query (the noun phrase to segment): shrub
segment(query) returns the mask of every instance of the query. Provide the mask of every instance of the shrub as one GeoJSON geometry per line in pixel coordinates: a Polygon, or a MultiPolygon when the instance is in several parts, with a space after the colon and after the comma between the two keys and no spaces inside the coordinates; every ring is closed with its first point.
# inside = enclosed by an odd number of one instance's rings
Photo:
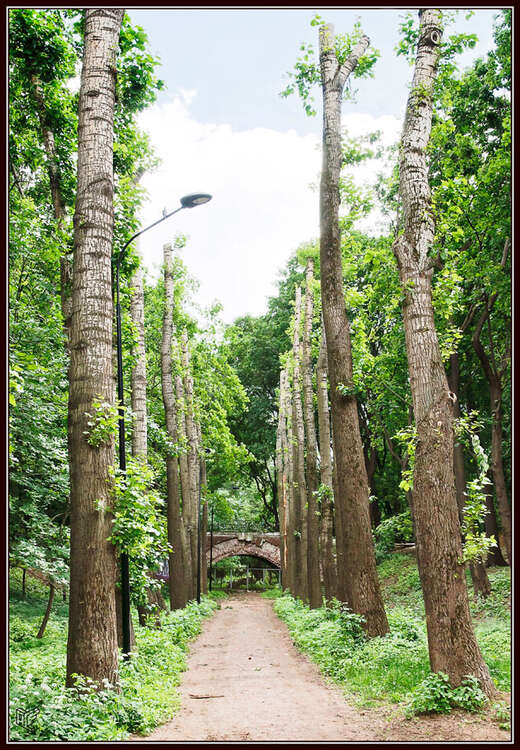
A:
{"type": "Polygon", "coordinates": [[[392,550],[396,542],[410,542],[413,538],[413,530],[411,517],[409,509],[400,514],[384,520],[378,525],[374,531],[376,545],[376,549],[380,555],[384,555],[392,550]]]}
{"type": "Polygon", "coordinates": [[[448,714],[452,708],[457,708],[472,712],[478,711],[483,706],[487,699],[480,687],[478,680],[475,676],[468,675],[463,680],[460,686],[452,689],[447,674],[440,672],[436,673],[432,672],[416,687],[412,694],[411,700],[407,709],[407,715],[434,713],[448,714]]]}

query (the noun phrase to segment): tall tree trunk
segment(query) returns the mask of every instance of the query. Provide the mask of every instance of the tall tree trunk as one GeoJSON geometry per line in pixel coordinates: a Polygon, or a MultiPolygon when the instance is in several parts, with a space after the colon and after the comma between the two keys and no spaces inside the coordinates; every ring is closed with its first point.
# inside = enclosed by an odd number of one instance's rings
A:
{"type": "Polygon", "coordinates": [[[199,474],[200,488],[200,501],[202,505],[201,511],[202,515],[200,527],[200,583],[202,594],[208,594],[208,567],[206,561],[206,541],[208,534],[208,485],[206,461],[202,449],[202,432],[199,420],[196,425],[197,433],[197,442],[200,448],[199,462],[200,470],[199,474]]]}
{"type": "MultiPolygon", "coordinates": [[[[166,458],[167,476],[167,516],[168,540],[172,550],[169,556],[169,585],[171,609],[183,608],[192,596],[190,554],[181,514],[179,479],[179,463],[176,456],[171,455],[166,458]]],[[[170,243],[163,246],[164,256],[164,274],[165,296],[161,350],[161,368],[162,392],[167,432],[173,443],[178,443],[178,430],[176,416],[176,407],[173,387],[172,364],[174,285],[172,266],[172,247],[170,243]]]]}
{"type": "Polygon", "coordinates": [[[284,589],[287,585],[287,496],[288,486],[287,447],[287,424],[286,403],[287,371],[283,368],[280,372],[279,401],[279,413],[276,440],[276,467],[278,507],[280,542],[280,552],[281,584],[284,589]]]}
{"type": "MultiPolygon", "coordinates": [[[[201,533],[201,591],[204,595],[208,593],[208,571],[206,559],[206,544],[208,529],[208,511],[207,488],[207,469],[205,460],[201,459],[201,486],[202,508],[201,533]]],[[[199,425],[199,444],[201,444],[200,427],[199,425]]]]}
{"type": "Polygon", "coordinates": [[[42,622],[39,629],[36,637],[39,639],[43,638],[50,616],[55,592],[55,586],[51,581],[49,584],[49,593],[47,605],[42,622]]]}
{"type": "Polygon", "coordinates": [[[486,487],[485,491],[486,497],[486,508],[487,512],[484,518],[486,535],[489,537],[493,536],[497,542],[497,546],[491,549],[486,560],[488,566],[500,566],[504,567],[508,565],[503,557],[498,543],[499,535],[494,502],[494,496],[492,480],[492,475],[488,472],[489,483],[486,487]]]}
{"type": "Polygon", "coordinates": [[[194,407],[193,378],[191,374],[191,370],[187,331],[185,328],[181,336],[181,359],[186,411],[185,416],[186,420],[187,458],[189,481],[189,498],[183,498],[183,515],[188,533],[191,552],[192,568],[192,596],[195,595],[197,584],[197,546],[199,491],[199,465],[197,433],[195,420],[194,407]]]}
{"type": "Polygon", "coordinates": [[[289,373],[286,369],[285,388],[285,405],[287,442],[287,501],[286,524],[287,531],[286,538],[286,552],[287,566],[286,585],[292,595],[296,596],[297,589],[296,575],[297,571],[296,542],[295,534],[296,526],[296,502],[294,449],[295,439],[293,425],[292,393],[289,381],[289,373]]]}
{"type": "Polygon", "coordinates": [[[137,330],[137,347],[135,362],[131,375],[131,406],[134,417],[134,423],[132,433],[132,453],[134,457],[140,456],[147,460],[147,413],[146,394],[147,386],[145,341],[144,308],[143,273],[142,267],[139,267],[134,274],[131,284],[133,288],[130,304],[130,312],[131,318],[137,330]]]}
{"type": "Polygon", "coordinates": [[[112,327],[113,315],[111,263],[113,232],[113,124],[117,46],[124,9],[111,8],[85,10],[85,42],[79,101],[77,191],[74,227],[73,299],[70,344],[68,430],[70,479],[70,594],[67,654],[67,685],[72,685],[74,673],[89,677],[101,686],[104,679],[116,684],[118,669],[117,630],[115,605],[116,549],[109,540],[112,525],[109,469],[114,463],[114,437],[96,447],[87,441],[89,415],[93,413],[93,402],[100,397],[102,401],[113,404],[112,357],[112,327]]]}
{"type": "Polygon", "coordinates": [[[296,595],[304,601],[308,601],[307,535],[307,516],[306,512],[307,496],[305,473],[305,458],[304,454],[305,442],[303,412],[301,393],[301,363],[302,359],[300,333],[302,306],[301,288],[297,286],[296,291],[293,342],[293,452],[295,488],[294,504],[295,512],[295,553],[297,570],[295,572],[296,595]]]}
{"type": "Polygon", "coordinates": [[[434,321],[431,291],[432,262],[428,256],[433,244],[434,231],[426,157],[426,149],[430,135],[432,112],[432,92],[442,33],[440,11],[436,9],[419,10],[420,28],[415,70],[402,133],[400,155],[400,194],[402,205],[402,224],[394,245],[404,297],[403,313],[410,382],[417,433],[413,496],[417,557],[425,605],[431,670],[445,672],[454,686],[458,685],[466,674],[476,675],[487,695],[494,693],[494,687],[476,640],[471,620],[462,557],[462,549],[453,468],[453,440],[452,407],[446,375],[442,361],[434,321]]]}
{"type": "Polygon", "coordinates": [[[322,604],[322,598],[320,582],[319,522],[318,522],[316,493],[318,489],[317,444],[316,431],[314,415],[314,394],[312,380],[312,361],[311,342],[313,315],[313,291],[312,286],[314,270],[314,260],[309,256],[306,267],[306,287],[304,305],[304,316],[302,358],[302,382],[303,386],[306,456],[307,516],[307,561],[309,604],[310,608],[319,608],[322,604]]]}
{"type": "Polygon", "coordinates": [[[507,348],[503,363],[498,368],[493,356],[489,357],[485,351],[481,341],[482,328],[489,318],[497,297],[495,292],[486,303],[483,311],[478,321],[472,337],[473,347],[480,361],[489,386],[490,408],[492,419],[491,434],[492,438],[491,453],[491,464],[498,509],[505,547],[505,555],[510,566],[512,559],[512,520],[504,473],[502,442],[503,438],[502,421],[503,417],[502,408],[502,377],[509,362],[509,348],[507,348]]]}
{"type": "MultiPolygon", "coordinates": [[[[134,273],[131,283],[133,290],[130,301],[130,313],[131,319],[137,331],[137,342],[135,354],[135,364],[131,373],[131,407],[134,418],[132,433],[132,455],[147,460],[147,412],[146,395],[147,385],[145,340],[144,307],[143,270],[141,264],[134,273]]],[[[155,617],[155,625],[160,626],[158,598],[154,595],[156,590],[147,589],[147,596],[148,604],[155,617]]],[[[141,624],[147,620],[147,616],[151,611],[138,606],[139,619],[141,624]]],[[[139,256],[139,238],[137,242],[139,256]]]]}
{"type": "Polygon", "coordinates": [[[327,361],[325,335],[322,334],[319,356],[316,371],[319,436],[320,460],[320,482],[322,487],[326,488],[327,494],[321,498],[320,549],[325,600],[329,600],[336,596],[336,562],[333,550],[333,488],[330,427],[327,370],[327,361]]]}
{"type": "Polygon", "coordinates": [[[337,550],[343,546],[343,571],[338,566],[338,577],[344,577],[347,596],[353,611],[364,616],[366,632],[371,636],[382,635],[389,630],[377,574],[374,549],[369,516],[369,492],[359,425],[356,399],[354,395],[343,395],[338,388],[342,386],[352,388],[352,361],[349,324],[344,299],[338,214],[340,201],[339,184],[342,154],[341,147],[341,101],[345,83],[370,43],[365,35],[340,66],[336,56],[333,26],[325,25],[320,27],[320,62],[323,98],[323,161],[320,189],[320,248],[322,304],[327,347],[331,397],[334,449],[338,488],[335,498],[336,519],[342,530],[343,539],[336,533],[337,550]]]}
{"type": "MultiPolygon", "coordinates": [[[[457,503],[460,523],[463,523],[466,484],[463,445],[455,438],[453,450],[453,462],[457,503]]],[[[470,561],[470,571],[475,598],[479,594],[486,597],[491,593],[491,587],[483,561],[470,561]]],[[[455,397],[453,407],[453,419],[460,419],[459,381],[460,377],[460,362],[458,352],[453,352],[450,357],[450,373],[448,379],[449,388],[455,397]]]]}

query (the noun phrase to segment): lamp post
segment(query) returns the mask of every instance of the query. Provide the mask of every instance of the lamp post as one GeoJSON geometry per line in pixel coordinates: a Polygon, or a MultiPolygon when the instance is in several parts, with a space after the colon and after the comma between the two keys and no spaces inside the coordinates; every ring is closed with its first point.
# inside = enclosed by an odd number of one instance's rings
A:
{"type": "Polygon", "coordinates": [[[212,502],[211,512],[211,516],[210,539],[210,563],[209,586],[209,590],[212,591],[213,573],[213,542],[214,520],[214,508],[212,502]]]}
{"type": "MultiPolygon", "coordinates": [[[[212,196],[208,194],[199,193],[186,195],[180,199],[181,206],[135,234],[128,240],[118,254],[116,264],[116,316],[117,338],[117,373],[119,418],[118,422],[119,434],[119,466],[122,473],[126,476],[124,401],[122,355],[122,336],[120,294],[120,268],[126,249],[137,237],[181,210],[204,204],[211,200],[212,196]]],[[[123,658],[127,661],[130,651],[130,597],[129,574],[129,560],[127,552],[122,552],[120,558],[121,576],[122,612],[123,658]]]]}

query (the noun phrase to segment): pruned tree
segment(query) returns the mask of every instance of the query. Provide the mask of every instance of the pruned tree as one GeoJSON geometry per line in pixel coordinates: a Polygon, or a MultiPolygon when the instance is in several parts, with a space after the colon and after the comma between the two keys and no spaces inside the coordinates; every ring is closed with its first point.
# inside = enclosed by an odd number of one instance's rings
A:
{"type": "Polygon", "coordinates": [[[338,59],[334,31],[332,25],[321,25],[319,31],[320,53],[320,67],[323,101],[323,155],[320,188],[320,261],[322,308],[327,347],[335,463],[338,491],[335,495],[336,533],[337,548],[342,547],[343,556],[342,567],[338,566],[338,579],[344,579],[345,593],[352,610],[364,616],[366,631],[370,636],[381,635],[389,630],[378,580],[369,514],[369,491],[358,417],[356,396],[354,392],[350,332],[344,297],[340,242],[339,213],[340,198],[339,183],[342,160],[341,137],[341,105],[344,86],[369,47],[369,39],[361,34],[344,60],[338,59]]]}
{"type": "Polygon", "coordinates": [[[311,341],[313,317],[313,291],[312,284],[314,276],[314,260],[309,255],[306,266],[306,282],[304,304],[303,339],[302,344],[302,376],[304,411],[306,456],[307,522],[307,561],[309,606],[316,609],[322,605],[322,598],[320,585],[319,548],[319,529],[316,494],[318,490],[317,442],[314,412],[314,393],[312,379],[312,360],[311,341]]]}
{"type": "Polygon", "coordinates": [[[295,548],[295,579],[294,583],[296,595],[304,601],[308,600],[307,545],[307,516],[306,511],[307,497],[304,450],[305,446],[304,423],[301,388],[301,365],[302,359],[300,331],[302,318],[302,299],[301,288],[299,285],[296,289],[293,337],[292,360],[292,416],[293,480],[294,494],[293,498],[294,516],[294,528],[293,532],[295,548]]]}
{"type": "Polygon", "coordinates": [[[413,501],[418,565],[424,597],[431,669],[447,673],[452,685],[459,685],[466,674],[476,675],[488,696],[494,693],[494,686],[476,640],[470,616],[464,569],[453,468],[453,416],[448,384],[441,356],[433,315],[431,280],[434,265],[430,255],[434,238],[434,222],[432,212],[426,150],[431,130],[433,91],[442,35],[441,12],[437,9],[419,10],[420,26],[414,72],[401,139],[399,170],[399,191],[401,202],[400,224],[394,246],[404,298],[403,309],[407,357],[417,435],[413,487],[413,501]]]}
{"type": "MultiPolygon", "coordinates": [[[[179,460],[173,452],[166,457],[167,475],[167,498],[168,541],[172,549],[169,558],[169,573],[170,605],[172,609],[183,608],[192,595],[191,556],[181,512],[181,502],[179,480],[179,460]]],[[[172,370],[174,286],[172,263],[172,244],[167,244],[163,247],[164,257],[164,283],[165,293],[161,350],[161,379],[166,428],[172,443],[177,444],[179,439],[172,370]]]]}
{"type": "Polygon", "coordinates": [[[116,553],[110,541],[112,497],[109,482],[109,468],[114,464],[114,430],[102,431],[102,441],[93,440],[88,421],[94,412],[98,423],[109,424],[113,408],[112,353],[112,326],[113,316],[111,259],[113,234],[113,128],[117,47],[124,9],[86,9],[84,54],[79,99],[77,193],[74,220],[74,245],[72,315],[70,332],[69,415],[68,425],[71,502],[71,544],[69,625],[67,648],[67,684],[72,686],[74,673],[88,676],[101,686],[104,679],[116,684],[118,661],[115,603],[116,553]]]}
{"type": "Polygon", "coordinates": [[[334,501],[333,486],[330,425],[326,345],[324,333],[322,332],[319,355],[316,370],[318,419],[319,431],[320,466],[320,560],[322,572],[325,599],[329,600],[336,596],[337,577],[336,564],[333,547],[334,515],[333,505],[334,501]]]}

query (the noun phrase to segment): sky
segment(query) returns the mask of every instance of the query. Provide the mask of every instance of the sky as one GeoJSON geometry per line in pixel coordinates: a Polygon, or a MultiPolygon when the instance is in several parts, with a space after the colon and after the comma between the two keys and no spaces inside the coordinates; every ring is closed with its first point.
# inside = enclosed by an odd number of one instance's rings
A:
{"type": "MultiPolygon", "coordinates": [[[[317,47],[317,28],[309,24],[316,12],[339,33],[350,32],[357,19],[380,54],[372,79],[355,79],[356,100],[343,105],[342,125],[352,137],[380,129],[384,146],[399,140],[412,69],[404,58],[396,56],[394,49],[399,39],[399,23],[407,9],[333,9],[313,8],[289,9],[128,9],[132,22],[141,26],[148,35],[150,51],[162,61],[156,73],[167,84],[155,103],[140,115],[139,124],[150,136],[161,165],[140,179],[149,196],[140,214],[143,227],[154,222],[164,211],[177,208],[181,196],[194,192],[210,193],[214,198],[203,206],[184,210],[141,236],[139,248],[150,280],[159,276],[163,245],[180,233],[188,236],[187,246],[180,252],[190,272],[200,283],[196,301],[204,308],[217,300],[223,304],[222,319],[227,323],[245,314],[260,315],[266,311],[267,297],[276,294],[276,279],[297,246],[319,236],[319,186],[321,127],[321,90],[315,90],[317,117],[307,118],[296,95],[283,99],[279,94],[288,83],[286,73],[293,68],[302,42],[317,47]]],[[[458,58],[461,70],[492,47],[492,23],[498,9],[477,9],[468,21],[461,12],[452,30],[478,34],[478,45],[458,58]]],[[[384,165],[372,162],[356,169],[355,178],[359,184],[369,184],[384,165]]],[[[377,211],[358,226],[362,230],[375,233],[384,229],[384,219],[377,211]]]]}

